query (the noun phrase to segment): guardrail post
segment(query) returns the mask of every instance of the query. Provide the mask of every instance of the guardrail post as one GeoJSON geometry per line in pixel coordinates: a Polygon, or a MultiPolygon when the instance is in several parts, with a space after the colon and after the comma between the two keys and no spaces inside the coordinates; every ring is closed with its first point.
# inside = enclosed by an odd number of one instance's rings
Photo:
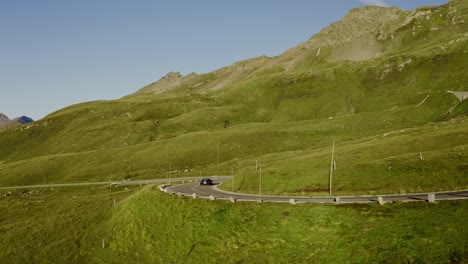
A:
{"type": "Polygon", "coordinates": [[[428,202],[431,203],[435,203],[435,193],[429,193],[428,196],[428,202]]]}
{"type": "Polygon", "coordinates": [[[378,196],[378,200],[377,198],[379,205],[384,205],[385,203],[382,196],[378,196]]]}
{"type": "Polygon", "coordinates": [[[340,197],[335,197],[334,201],[336,205],[337,204],[340,204],[340,197]]]}

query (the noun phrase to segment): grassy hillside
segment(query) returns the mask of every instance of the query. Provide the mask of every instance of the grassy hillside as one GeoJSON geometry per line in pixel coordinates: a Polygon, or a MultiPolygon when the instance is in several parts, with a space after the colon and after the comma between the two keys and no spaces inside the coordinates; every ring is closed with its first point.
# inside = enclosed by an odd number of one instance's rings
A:
{"type": "Polygon", "coordinates": [[[167,263],[269,263],[273,262],[318,263],[373,263],[378,262],[401,263],[462,263],[467,261],[467,236],[464,219],[468,203],[463,201],[432,204],[422,203],[375,205],[305,205],[236,203],[182,198],[162,193],[155,187],[127,189],[102,187],[64,188],[13,191],[11,196],[0,196],[0,232],[0,261],[12,263],[167,263]]]}
{"type": "MultiPolygon", "coordinates": [[[[32,124],[0,130],[0,185],[14,185],[84,181],[136,179],[167,177],[167,170],[173,171],[172,176],[231,174],[231,167],[236,173],[235,183],[237,191],[254,192],[258,183],[255,161],[260,160],[264,166],[266,193],[293,194],[321,194],[326,192],[332,140],[336,139],[336,194],[424,191],[467,188],[467,101],[459,103],[457,98],[446,91],[466,91],[468,54],[467,7],[466,1],[453,1],[444,6],[422,8],[409,12],[391,8],[367,7],[351,11],[342,21],[335,23],[306,42],[274,58],[261,57],[236,63],[208,74],[182,76],[174,72],[133,94],[118,100],[89,102],[71,106],[56,112],[32,124]],[[347,56],[355,51],[356,43],[361,38],[372,40],[374,51],[361,58],[347,56]],[[370,14],[384,14],[375,22],[370,14]],[[355,25],[356,31],[351,32],[348,25],[355,25]]],[[[361,49],[369,48],[361,43],[361,49]]]]}
{"type": "MultiPolygon", "coordinates": [[[[262,165],[262,194],[327,195],[332,143],[334,139],[336,168],[333,172],[333,195],[400,193],[468,189],[468,100],[460,102],[450,91],[467,91],[468,39],[468,1],[454,0],[444,6],[419,8],[408,12],[395,8],[366,7],[352,10],[345,17],[306,41],[276,57],[261,57],[239,62],[210,73],[183,75],[172,73],[132,94],[118,100],[88,102],[67,107],[31,124],[0,129],[0,186],[33,185],[47,183],[136,180],[155,178],[234,174],[233,185],[235,191],[258,193],[259,173],[255,166],[257,161],[262,165]]],[[[241,203],[201,200],[171,196],[150,185],[141,187],[70,187],[0,191],[0,263],[325,263],[468,263],[466,217],[468,203],[464,201],[376,205],[305,205],[241,203]]]]}

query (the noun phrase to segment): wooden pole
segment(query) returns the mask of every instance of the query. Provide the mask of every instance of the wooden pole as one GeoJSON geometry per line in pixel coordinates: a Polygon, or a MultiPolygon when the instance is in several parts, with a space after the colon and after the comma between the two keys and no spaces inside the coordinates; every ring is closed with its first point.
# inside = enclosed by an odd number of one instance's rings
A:
{"type": "Polygon", "coordinates": [[[262,169],[261,160],[259,163],[259,176],[260,174],[259,178],[260,176],[259,192],[260,197],[261,199],[262,191],[262,169]]]}
{"type": "Polygon", "coordinates": [[[331,197],[332,193],[332,176],[333,172],[334,158],[335,139],[335,137],[333,140],[332,151],[330,167],[329,182],[329,194],[331,197]]]}
{"type": "Polygon", "coordinates": [[[233,166],[231,166],[231,190],[233,193],[233,187],[234,177],[233,170],[233,166]]]}
{"type": "Polygon", "coordinates": [[[217,161],[216,172],[216,176],[219,176],[219,169],[220,153],[220,145],[218,142],[217,155],[217,161]]]}

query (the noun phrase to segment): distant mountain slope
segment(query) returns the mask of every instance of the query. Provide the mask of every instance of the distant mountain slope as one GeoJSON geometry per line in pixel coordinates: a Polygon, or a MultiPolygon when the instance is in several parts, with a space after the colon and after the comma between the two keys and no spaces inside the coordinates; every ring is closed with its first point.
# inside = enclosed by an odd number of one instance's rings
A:
{"type": "Polygon", "coordinates": [[[336,172],[338,178],[347,179],[342,191],[350,190],[350,185],[360,193],[372,188],[387,191],[400,191],[404,188],[427,189],[468,187],[468,181],[463,172],[467,169],[468,101],[460,102],[452,92],[467,90],[468,76],[468,52],[467,1],[454,0],[445,5],[437,7],[424,7],[409,12],[394,8],[366,7],[351,10],[342,20],[331,25],[307,41],[273,58],[263,56],[239,62],[206,74],[188,74],[172,73],[130,95],[118,100],[89,102],[64,108],[26,127],[12,127],[0,131],[0,183],[11,184],[34,182],[45,177],[52,181],[94,180],[155,177],[169,177],[163,172],[168,170],[195,174],[229,174],[233,165],[239,169],[239,189],[249,192],[257,188],[252,165],[257,159],[266,162],[266,190],[296,193],[308,192],[315,193],[326,188],[330,143],[334,137],[340,146],[340,168],[347,168],[336,172]],[[283,191],[281,181],[287,178],[288,184],[283,191]],[[416,157],[424,156],[424,162],[416,157]],[[361,185],[364,180],[370,185],[361,185]]]}
{"type": "Polygon", "coordinates": [[[15,125],[24,124],[33,122],[34,120],[26,116],[23,116],[15,118],[11,120],[5,115],[1,113],[0,114],[0,127],[14,126],[15,125]]]}
{"type": "Polygon", "coordinates": [[[455,0],[443,6],[437,7],[422,7],[412,11],[406,11],[396,8],[388,8],[373,6],[368,6],[351,10],[343,19],[330,25],[307,41],[274,58],[261,57],[240,62],[213,72],[199,76],[193,73],[182,77],[180,73],[169,74],[160,80],[141,89],[138,93],[151,92],[161,92],[182,87],[191,88],[199,92],[217,90],[230,85],[266,72],[303,70],[314,68],[323,69],[324,63],[343,61],[365,61],[379,58],[383,56],[427,56],[450,53],[454,50],[464,50],[468,36],[466,28],[468,21],[467,2],[463,0],[455,0]]]}
{"type": "Polygon", "coordinates": [[[9,116],[7,116],[2,113],[0,113],[0,125],[1,125],[10,121],[11,120],[7,117],[9,116]]]}
{"type": "Polygon", "coordinates": [[[15,119],[15,120],[20,123],[23,124],[30,123],[34,121],[32,118],[26,116],[22,116],[15,119]]]}

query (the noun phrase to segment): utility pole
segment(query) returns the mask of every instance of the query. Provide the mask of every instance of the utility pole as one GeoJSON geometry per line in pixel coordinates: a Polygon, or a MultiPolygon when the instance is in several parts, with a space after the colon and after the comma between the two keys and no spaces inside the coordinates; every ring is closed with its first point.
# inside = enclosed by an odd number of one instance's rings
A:
{"type": "Polygon", "coordinates": [[[262,191],[262,176],[261,161],[256,161],[256,170],[259,170],[259,195],[261,199],[262,191]]]}
{"type": "Polygon", "coordinates": [[[219,176],[219,169],[220,153],[220,145],[218,142],[217,155],[217,161],[216,172],[216,176],[219,176]]]}
{"type": "Polygon", "coordinates": [[[334,161],[334,155],[335,141],[335,137],[333,140],[332,151],[331,162],[330,166],[329,183],[329,194],[331,197],[332,193],[332,177],[334,161]]]}
{"type": "Polygon", "coordinates": [[[260,169],[259,167],[260,175],[260,197],[261,199],[262,191],[262,165],[260,160],[260,169]]]}
{"type": "Polygon", "coordinates": [[[233,166],[231,166],[231,190],[233,193],[233,187],[234,177],[233,170],[233,166]]]}
{"type": "Polygon", "coordinates": [[[169,181],[169,185],[171,182],[171,162],[170,160],[168,175],[169,181]]]}

